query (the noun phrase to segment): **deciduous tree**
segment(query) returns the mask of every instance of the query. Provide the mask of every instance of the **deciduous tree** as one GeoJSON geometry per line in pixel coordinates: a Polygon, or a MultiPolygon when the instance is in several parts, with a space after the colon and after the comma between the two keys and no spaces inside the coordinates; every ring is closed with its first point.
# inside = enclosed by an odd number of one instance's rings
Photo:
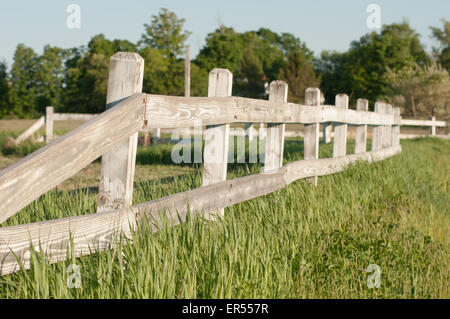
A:
{"type": "Polygon", "coordinates": [[[378,98],[385,95],[388,87],[385,76],[388,68],[395,71],[414,63],[424,65],[429,62],[429,58],[424,50],[419,38],[419,34],[412,29],[407,22],[384,25],[379,33],[373,32],[365,35],[357,41],[353,41],[349,51],[342,54],[335,53],[331,54],[327,53],[322,55],[323,61],[319,61],[317,69],[323,76],[322,89],[328,102],[334,102],[335,93],[346,93],[350,96],[352,104],[356,104],[356,99],[363,97],[369,99],[372,106],[378,98]],[[338,87],[341,92],[337,92],[332,86],[338,87]]]}
{"type": "Polygon", "coordinates": [[[4,61],[0,61],[0,118],[1,118],[10,113],[11,109],[11,104],[9,100],[9,82],[6,63],[4,61]]]}
{"type": "Polygon", "coordinates": [[[307,62],[304,53],[298,50],[296,51],[291,51],[285,66],[280,70],[279,79],[288,83],[289,88],[288,99],[290,102],[303,103],[304,101],[305,90],[309,87],[318,87],[320,84],[320,80],[316,76],[312,65],[307,62]]]}
{"type": "Polygon", "coordinates": [[[403,108],[402,115],[417,117],[429,117],[434,116],[447,120],[450,116],[450,77],[448,71],[435,62],[433,62],[429,65],[421,66],[417,64],[408,65],[399,70],[394,71],[389,69],[386,75],[386,81],[390,84],[385,99],[403,108]]]}
{"type": "Polygon", "coordinates": [[[140,42],[141,46],[149,46],[154,49],[158,49],[162,51],[165,57],[170,58],[175,58],[183,53],[184,44],[190,34],[190,32],[183,30],[185,19],[179,19],[175,13],[165,8],[161,8],[158,14],[152,16],[150,24],[144,24],[145,29],[140,42]]]}
{"type": "Polygon", "coordinates": [[[14,60],[11,71],[11,112],[17,116],[22,117],[36,117],[38,113],[36,106],[36,94],[38,89],[37,87],[36,74],[38,70],[38,56],[32,48],[27,47],[23,44],[19,44],[16,49],[14,57],[14,60]]]}
{"type": "Polygon", "coordinates": [[[439,42],[439,46],[433,49],[434,52],[438,58],[439,62],[450,72],[450,21],[443,19],[442,22],[443,26],[442,29],[435,27],[430,27],[433,37],[439,42]]]}

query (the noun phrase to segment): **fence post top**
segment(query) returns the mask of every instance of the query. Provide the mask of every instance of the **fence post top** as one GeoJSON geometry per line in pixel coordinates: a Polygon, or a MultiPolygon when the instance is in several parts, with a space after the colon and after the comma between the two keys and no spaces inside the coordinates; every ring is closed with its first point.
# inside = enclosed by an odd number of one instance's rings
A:
{"type": "Polygon", "coordinates": [[[305,91],[305,104],[308,106],[319,106],[320,104],[321,93],[319,88],[307,88],[305,91]]]}
{"type": "Polygon", "coordinates": [[[311,88],[307,88],[306,91],[308,93],[317,93],[315,94],[319,93],[320,95],[320,90],[319,88],[309,87],[311,88]]]}
{"type": "Polygon", "coordinates": [[[344,93],[339,93],[341,94],[337,94],[335,98],[335,106],[338,107],[348,108],[349,104],[349,99],[348,95],[344,93]]]}
{"type": "Polygon", "coordinates": [[[225,68],[215,68],[209,72],[210,75],[215,74],[229,75],[232,76],[232,75],[231,71],[225,68]]]}
{"type": "Polygon", "coordinates": [[[227,69],[215,68],[209,73],[208,92],[208,97],[227,97],[232,96],[232,92],[233,76],[231,72],[227,69]]]}
{"type": "Polygon", "coordinates": [[[120,51],[116,53],[111,57],[111,60],[133,61],[139,62],[143,62],[144,60],[138,53],[132,52],[124,52],[120,51]]]}
{"type": "Polygon", "coordinates": [[[359,98],[357,101],[357,110],[360,111],[368,111],[369,102],[368,100],[363,98],[359,98]]]}
{"type": "Polygon", "coordinates": [[[269,101],[273,101],[277,100],[277,101],[285,103],[287,102],[288,90],[288,85],[286,82],[279,80],[275,80],[270,83],[269,92],[269,101]]]}
{"type": "Polygon", "coordinates": [[[392,113],[397,116],[400,116],[400,107],[393,107],[392,109],[392,113]]]}
{"type": "Polygon", "coordinates": [[[375,101],[374,112],[379,113],[383,113],[386,107],[386,103],[384,102],[377,101],[376,103],[375,101]]]}
{"type": "Polygon", "coordinates": [[[392,113],[392,106],[391,104],[387,104],[386,102],[385,107],[384,113],[385,111],[385,113],[390,114],[392,113]]]}
{"type": "Polygon", "coordinates": [[[275,80],[271,82],[270,84],[271,88],[273,86],[287,86],[289,85],[285,82],[281,80],[275,80]]]}

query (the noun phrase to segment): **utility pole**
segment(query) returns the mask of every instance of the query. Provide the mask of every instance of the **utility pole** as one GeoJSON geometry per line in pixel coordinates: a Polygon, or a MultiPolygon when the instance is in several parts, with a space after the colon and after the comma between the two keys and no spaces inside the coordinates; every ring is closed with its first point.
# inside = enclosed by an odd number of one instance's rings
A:
{"type": "Polygon", "coordinates": [[[186,97],[190,97],[190,47],[188,44],[185,49],[185,95],[186,97]]]}

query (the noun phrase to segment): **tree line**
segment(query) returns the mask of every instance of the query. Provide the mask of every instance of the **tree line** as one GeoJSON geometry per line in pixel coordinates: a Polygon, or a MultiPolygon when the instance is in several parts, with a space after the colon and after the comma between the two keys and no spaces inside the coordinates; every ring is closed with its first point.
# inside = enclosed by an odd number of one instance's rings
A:
{"type": "MultiPolygon", "coordinates": [[[[433,36],[440,45],[427,54],[420,40],[419,34],[405,22],[384,25],[379,32],[371,32],[352,42],[347,52],[325,51],[318,57],[297,37],[290,33],[276,33],[266,28],[240,33],[230,27],[222,26],[207,35],[204,45],[195,59],[191,63],[191,96],[207,96],[208,72],[217,67],[229,69],[234,75],[233,95],[260,98],[267,98],[265,84],[275,80],[285,80],[289,86],[289,102],[303,103],[305,88],[320,86],[327,104],[334,104],[335,94],[344,92],[348,94],[353,105],[358,98],[365,97],[373,104],[376,100],[383,100],[402,107],[404,115],[419,116],[436,116],[449,119],[450,89],[450,21],[443,20],[443,28],[431,27],[433,36]]],[[[4,62],[0,62],[0,118],[17,118],[36,117],[45,112],[45,107],[51,105],[59,112],[99,113],[105,110],[109,58],[118,51],[138,52],[145,60],[143,91],[147,93],[182,96],[184,92],[184,55],[185,43],[191,33],[184,29],[185,21],[166,9],[161,9],[157,15],[152,16],[149,24],[144,24],[144,32],[137,44],[126,40],[108,39],[102,34],[93,36],[87,46],[65,49],[46,45],[41,56],[22,43],[17,46],[14,56],[14,61],[9,71],[4,62]]]]}

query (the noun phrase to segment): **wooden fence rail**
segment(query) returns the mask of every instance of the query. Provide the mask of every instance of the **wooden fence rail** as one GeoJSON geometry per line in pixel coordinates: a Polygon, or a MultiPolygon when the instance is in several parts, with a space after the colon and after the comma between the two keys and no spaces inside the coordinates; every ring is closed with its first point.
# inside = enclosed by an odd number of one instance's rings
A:
{"type": "MultiPolygon", "coordinates": [[[[29,128],[20,135],[16,140],[17,145],[21,143],[32,135],[38,130],[45,125],[46,127],[46,139],[47,143],[53,140],[54,136],[53,129],[54,121],[88,121],[96,117],[99,114],[61,113],[54,113],[53,107],[46,107],[46,116],[40,118],[29,128]]],[[[430,136],[436,136],[436,128],[439,127],[443,128],[448,126],[445,121],[437,121],[434,117],[429,120],[401,119],[400,126],[430,127],[430,136]]],[[[172,132],[172,128],[166,127],[162,128],[156,124],[152,124],[140,129],[139,132],[153,132],[154,138],[153,143],[156,144],[159,142],[162,133],[168,133],[172,132]]],[[[259,136],[259,131],[254,129],[252,123],[247,123],[245,131],[230,131],[230,136],[248,136],[250,141],[254,137],[259,136]]],[[[323,127],[323,132],[319,132],[319,137],[323,138],[324,142],[330,143],[335,134],[332,130],[332,123],[328,122],[321,122],[323,127]]],[[[300,131],[285,131],[285,137],[304,137],[304,132],[300,131]]],[[[409,134],[400,134],[401,139],[421,137],[425,135],[409,134]]],[[[357,110],[362,111],[368,111],[368,101],[367,104],[367,108],[358,108],[359,103],[366,103],[358,101],[357,106],[357,110]]],[[[367,129],[367,124],[363,125],[356,125],[359,131],[367,129]]],[[[358,137],[361,133],[356,134],[358,137]]],[[[400,114],[395,115],[400,117],[400,114]]],[[[368,100],[358,99],[366,101],[368,100]]]]}
{"type": "MultiPolygon", "coordinates": [[[[316,88],[306,89],[306,106],[287,102],[287,84],[280,81],[271,82],[268,101],[231,96],[232,86],[232,73],[224,69],[215,69],[210,73],[208,97],[174,97],[141,93],[144,61],[138,54],[119,52],[111,58],[106,112],[86,118],[87,122],[0,172],[0,224],[43,194],[78,172],[97,158],[103,155],[97,213],[18,226],[0,227],[0,276],[20,270],[19,261],[27,268],[30,264],[30,244],[47,256],[49,262],[56,262],[67,258],[69,250],[76,257],[111,248],[120,233],[128,236],[141,218],[158,224],[165,215],[174,224],[183,221],[189,211],[208,217],[223,213],[223,208],[279,190],[298,179],[311,178],[317,184],[317,177],[339,172],[357,161],[379,161],[401,152],[398,129],[402,122],[398,109],[377,102],[376,112],[368,112],[367,100],[359,100],[357,110],[348,109],[348,95],[338,94],[335,106],[320,105],[320,90],[316,88]],[[200,124],[206,127],[204,134],[206,141],[204,154],[205,160],[202,187],[137,205],[131,205],[138,131],[150,128],[190,128],[200,124]],[[226,180],[229,127],[230,123],[267,123],[264,173],[226,180]],[[283,165],[284,132],[286,123],[305,124],[304,160],[283,165]],[[320,123],[333,123],[335,136],[333,158],[318,159],[320,123]],[[357,125],[357,154],[346,155],[347,125],[357,125]],[[376,146],[370,151],[366,150],[367,126],[374,126],[376,146]]],[[[52,129],[51,121],[65,119],[82,119],[81,115],[59,115],[49,108],[47,129],[52,129]]]]}
{"type": "Polygon", "coordinates": [[[45,125],[45,117],[41,117],[30,127],[26,130],[20,135],[15,139],[16,144],[20,144],[31,136],[42,127],[45,125]]]}

